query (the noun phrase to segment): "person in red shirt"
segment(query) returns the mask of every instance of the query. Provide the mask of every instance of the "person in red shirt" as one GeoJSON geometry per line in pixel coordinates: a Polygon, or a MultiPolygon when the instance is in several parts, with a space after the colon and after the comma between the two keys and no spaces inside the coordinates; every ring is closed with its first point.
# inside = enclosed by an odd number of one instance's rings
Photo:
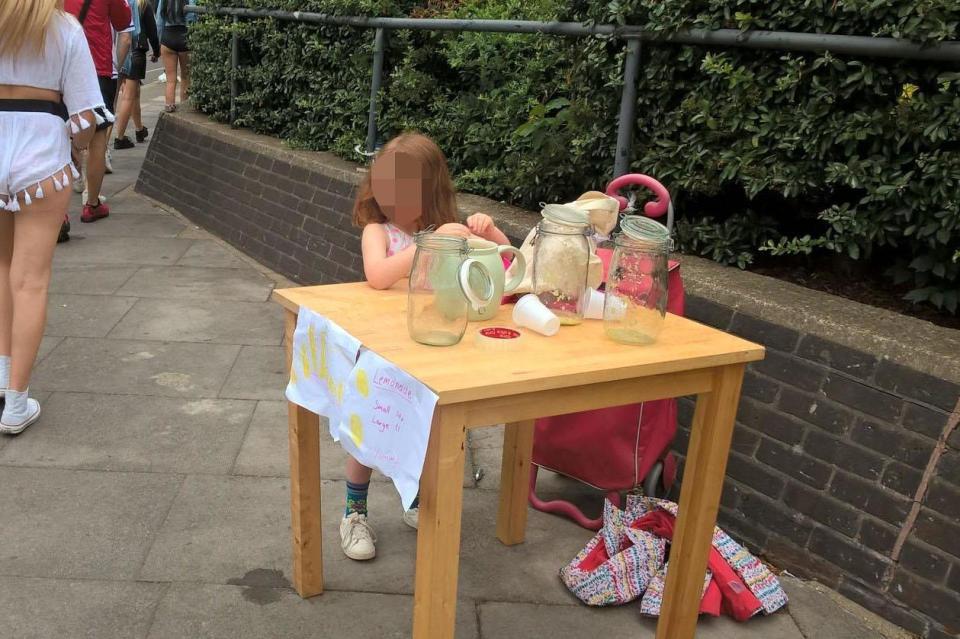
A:
{"type": "MultiPolygon", "coordinates": [[[[116,92],[115,66],[113,46],[113,30],[119,33],[129,30],[132,24],[132,13],[126,0],[64,0],[64,9],[76,17],[83,27],[91,53],[106,108],[97,116],[97,131],[89,147],[86,170],[87,196],[81,216],[81,222],[93,222],[109,215],[109,207],[99,199],[105,170],[105,156],[107,148],[109,129],[114,118],[111,111],[114,107],[116,92]]],[[[118,40],[117,54],[120,60],[125,60],[130,44],[130,36],[118,40]]]]}

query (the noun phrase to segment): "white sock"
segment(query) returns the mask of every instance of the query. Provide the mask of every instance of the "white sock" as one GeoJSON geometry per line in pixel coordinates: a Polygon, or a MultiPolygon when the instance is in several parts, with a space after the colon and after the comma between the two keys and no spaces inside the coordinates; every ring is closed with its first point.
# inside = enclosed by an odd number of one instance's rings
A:
{"type": "Polygon", "coordinates": [[[15,425],[20,424],[30,417],[31,412],[28,400],[28,390],[22,391],[17,391],[8,388],[6,391],[6,399],[4,408],[1,419],[4,424],[11,425],[15,425]]]}
{"type": "Polygon", "coordinates": [[[11,360],[10,356],[4,355],[0,355],[0,390],[5,390],[9,384],[10,364],[11,360]]]}

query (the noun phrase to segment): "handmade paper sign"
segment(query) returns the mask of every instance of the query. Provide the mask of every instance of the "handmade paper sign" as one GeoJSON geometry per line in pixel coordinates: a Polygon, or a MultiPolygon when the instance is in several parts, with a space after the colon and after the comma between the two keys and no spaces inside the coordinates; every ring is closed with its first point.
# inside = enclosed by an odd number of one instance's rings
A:
{"type": "Polygon", "coordinates": [[[418,492],[420,477],[426,453],[432,420],[438,396],[421,382],[369,350],[365,350],[361,354],[350,376],[344,396],[344,409],[340,427],[340,444],[361,464],[377,469],[392,479],[401,497],[404,508],[408,510],[418,492]]]}
{"type": "Polygon", "coordinates": [[[331,436],[337,441],[339,436],[338,426],[343,419],[342,410],[345,399],[345,390],[351,371],[355,365],[361,343],[332,321],[305,308],[301,307],[293,341],[293,358],[286,394],[287,399],[318,414],[327,417],[331,436]]]}

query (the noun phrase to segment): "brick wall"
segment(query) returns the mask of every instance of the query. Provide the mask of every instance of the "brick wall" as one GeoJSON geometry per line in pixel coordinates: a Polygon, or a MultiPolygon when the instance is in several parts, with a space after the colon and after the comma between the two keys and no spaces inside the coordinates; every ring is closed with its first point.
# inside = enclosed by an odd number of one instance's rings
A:
{"type": "MultiPolygon", "coordinates": [[[[721,524],[776,566],[825,583],[877,613],[927,638],[955,636],[960,626],[960,427],[942,445],[925,490],[917,491],[958,401],[958,385],[900,364],[904,350],[892,358],[880,347],[853,347],[836,342],[829,330],[797,328],[796,317],[812,311],[801,305],[775,322],[693,292],[688,295],[688,316],[767,346],[767,358],[747,370],[721,509],[721,524]],[[913,524],[906,520],[917,495],[922,506],[913,524]],[[894,544],[903,536],[902,551],[894,560],[894,544]]],[[[162,117],[137,184],[140,191],[172,207],[275,270],[303,284],[360,280],[359,234],[350,224],[352,197],[359,175],[355,166],[325,155],[290,151],[271,139],[217,125],[194,113],[162,117]]],[[[537,216],[477,198],[463,197],[461,204],[491,211],[513,239],[519,239],[537,216]]],[[[681,429],[675,449],[685,451],[694,401],[686,397],[680,401],[681,429]]],[[[685,274],[690,292],[698,275],[688,259],[685,274]]],[[[894,332],[908,333],[907,320],[894,318],[894,332]]],[[[736,287],[724,271],[723,287],[736,287]]],[[[790,288],[777,282],[776,290],[790,288]]]]}

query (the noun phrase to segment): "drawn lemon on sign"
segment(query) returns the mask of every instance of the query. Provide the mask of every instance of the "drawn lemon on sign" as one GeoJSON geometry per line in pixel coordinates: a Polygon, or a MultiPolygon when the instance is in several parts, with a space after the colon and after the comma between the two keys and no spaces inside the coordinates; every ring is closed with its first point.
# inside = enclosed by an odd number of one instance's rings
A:
{"type": "Polygon", "coordinates": [[[363,425],[360,417],[356,414],[351,414],[350,421],[350,436],[354,444],[358,447],[362,445],[363,441],[363,425]]]}
{"type": "Polygon", "coordinates": [[[302,368],[305,378],[309,378],[310,374],[311,368],[306,345],[301,345],[300,355],[302,368]]]}
{"type": "Polygon", "coordinates": [[[358,391],[362,397],[366,398],[369,394],[369,386],[367,374],[364,369],[358,369],[355,382],[358,391]]]}
{"type": "Polygon", "coordinates": [[[308,327],[308,341],[310,353],[310,360],[313,369],[317,369],[316,344],[316,339],[314,325],[311,323],[308,327]]]}
{"type": "Polygon", "coordinates": [[[322,378],[328,377],[329,373],[327,355],[327,331],[321,332],[320,349],[320,369],[318,375],[322,378]]]}

